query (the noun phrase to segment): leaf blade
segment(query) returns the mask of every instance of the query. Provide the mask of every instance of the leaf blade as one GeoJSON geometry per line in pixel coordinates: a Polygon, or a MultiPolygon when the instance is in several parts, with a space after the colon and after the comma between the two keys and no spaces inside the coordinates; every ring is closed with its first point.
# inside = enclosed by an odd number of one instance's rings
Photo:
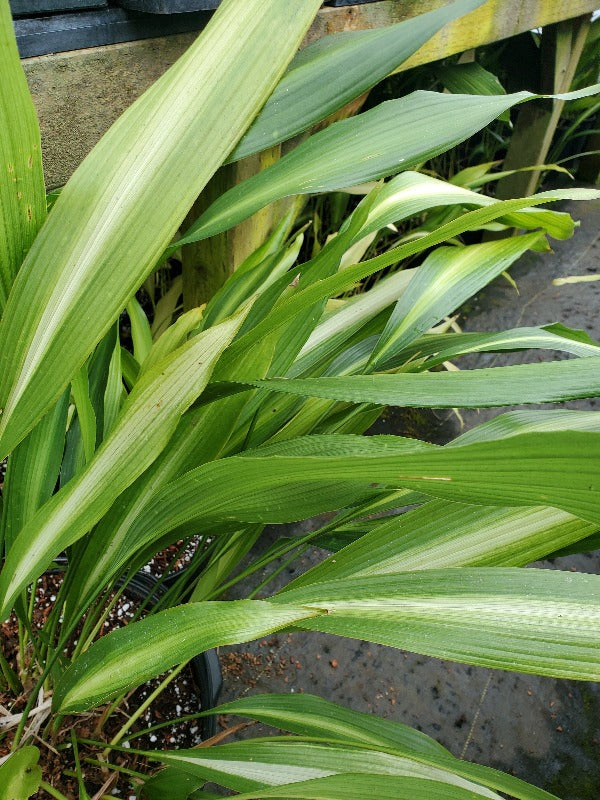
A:
{"type": "Polygon", "coordinates": [[[237,331],[243,319],[243,313],[200,334],[150,370],[136,384],[110,434],[84,469],[46,503],[21,531],[9,553],[0,577],[0,595],[3,607],[8,607],[19,589],[42,572],[52,558],[87,532],[108,510],[117,497],[159,456],[175,430],[182,414],[207,384],[214,365],[237,331]]]}
{"type": "Polygon", "coordinates": [[[0,315],[3,312],[13,283],[21,264],[46,216],[46,203],[41,155],[41,146],[39,126],[17,50],[9,4],[1,3],[0,10],[0,100],[0,179],[0,315]]]}
{"type": "Polygon", "coordinates": [[[432,656],[483,666],[579,680],[597,680],[600,676],[600,630],[596,624],[600,614],[600,580],[598,576],[562,572],[554,570],[497,568],[464,568],[397,573],[378,577],[322,582],[295,590],[285,590],[273,598],[273,602],[300,603],[328,609],[328,614],[301,624],[305,628],[372,641],[432,656]]]}
{"type": "Polygon", "coordinates": [[[276,0],[251,0],[243,4],[225,0],[193,46],[114,125],[71,178],[59,196],[16,281],[0,329],[2,338],[16,343],[0,354],[2,381],[0,392],[2,451],[9,452],[53,402],[157,262],[199,192],[241,136],[280,77],[321,3],[313,0],[287,7],[276,0]],[[268,23],[273,47],[264,49],[260,33],[268,23]],[[200,147],[204,157],[196,158],[200,147]]]}
{"type": "Polygon", "coordinates": [[[288,71],[249,130],[232,153],[229,160],[236,160],[271,147],[292,137],[320,121],[362,94],[393,71],[448,22],[473,10],[482,4],[483,0],[462,0],[396,24],[377,29],[335,34],[306,47],[293,60],[288,71]]]}

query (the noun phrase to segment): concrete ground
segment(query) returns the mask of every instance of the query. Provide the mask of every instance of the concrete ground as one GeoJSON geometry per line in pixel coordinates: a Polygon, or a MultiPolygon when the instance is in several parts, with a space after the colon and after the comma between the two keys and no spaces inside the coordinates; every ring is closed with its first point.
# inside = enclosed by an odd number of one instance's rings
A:
{"type": "MultiPolygon", "coordinates": [[[[564,800],[594,800],[600,796],[600,685],[557,680],[460,665],[358,641],[317,634],[300,633],[276,635],[244,647],[225,648],[220,652],[225,675],[223,701],[256,692],[311,692],[356,709],[407,723],[434,737],[458,756],[505,770],[556,794],[564,800]]],[[[582,329],[600,341],[600,282],[553,286],[553,278],[576,274],[600,273],[600,203],[566,204],[566,209],[582,224],[572,240],[553,243],[555,255],[528,254],[510,271],[518,284],[519,294],[502,278],[474,298],[463,329],[488,331],[559,322],[582,329]]],[[[450,411],[435,412],[420,435],[440,443],[460,433],[458,418],[450,411]]],[[[548,354],[535,351],[502,355],[483,354],[463,364],[469,367],[499,365],[548,358],[548,354]]],[[[555,560],[543,566],[600,574],[600,552],[555,560]]],[[[285,569],[266,589],[268,594],[323,558],[324,552],[313,548],[298,564],[285,569]]],[[[494,409],[483,412],[462,411],[465,426],[470,427],[502,411],[494,409]]],[[[382,430],[402,432],[407,424],[403,413],[391,412],[382,430]]],[[[569,407],[592,409],[597,400],[570,402],[569,407]]],[[[253,728],[247,735],[255,735],[261,728],[253,728]]],[[[249,587],[238,588],[242,597],[249,587]]]]}

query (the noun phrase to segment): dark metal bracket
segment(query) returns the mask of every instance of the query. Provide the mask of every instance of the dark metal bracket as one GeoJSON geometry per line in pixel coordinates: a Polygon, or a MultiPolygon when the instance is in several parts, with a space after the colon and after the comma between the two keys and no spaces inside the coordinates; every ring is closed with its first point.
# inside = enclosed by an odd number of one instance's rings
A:
{"type": "MultiPolygon", "coordinates": [[[[108,0],[10,0],[11,9],[15,18],[15,27],[20,56],[25,58],[52,53],[62,52],[201,30],[206,25],[210,12],[219,5],[220,0],[118,0],[120,7],[108,6],[108,0]]],[[[377,0],[328,0],[324,5],[340,7],[372,2],[377,0]]]]}

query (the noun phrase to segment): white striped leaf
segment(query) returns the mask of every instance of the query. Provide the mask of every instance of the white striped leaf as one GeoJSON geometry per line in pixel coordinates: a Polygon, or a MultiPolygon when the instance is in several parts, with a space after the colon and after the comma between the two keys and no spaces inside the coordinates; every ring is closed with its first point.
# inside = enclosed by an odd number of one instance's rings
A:
{"type": "Polygon", "coordinates": [[[436,248],[416,271],[408,286],[396,305],[370,359],[370,370],[385,367],[386,363],[444,317],[448,315],[493,279],[505,271],[528,249],[534,246],[540,238],[540,234],[530,234],[461,248],[449,247],[436,248]]]}
{"type": "MultiPolygon", "coordinates": [[[[412,168],[453,147],[484,127],[504,111],[519,103],[540,97],[527,91],[507,95],[457,95],[417,91],[403,98],[387,101],[357,116],[337,122],[307,139],[273,165],[232,188],[219,197],[188,230],[176,246],[213,236],[241,222],[266,205],[286,196],[338,190],[384,177],[412,168]]],[[[580,91],[555,98],[575,99],[581,96],[580,91]]],[[[600,92],[600,85],[584,90],[589,94],[600,92]]]]}
{"type": "Polygon", "coordinates": [[[486,352],[513,351],[535,349],[544,349],[567,353],[578,356],[600,356],[600,346],[587,336],[581,337],[581,333],[559,325],[541,327],[518,328],[501,332],[490,332],[428,334],[416,340],[413,344],[402,350],[400,356],[408,361],[417,356],[427,357],[426,368],[430,368],[469,353],[486,352]]]}
{"type": "Polygon", "coordinates": [[[19,590],[39,575],[56,555],[83,536],[109,509],[116,499],[159,455],[169,441],[183,413],[201,392],[209,379],[214,365],[239,328],[244,316],[241,312],[237,317],[203,332],[148,371],[136,384],[124,405],[111,433],[94,455],[84,470],[44,504],[22,529],[7,556],[0,578],[0,606],[6,610],[19,590]]]}
{"type": "Polygon", "coordinates": [[[487,667],[581,680],[600,680],[600,576],[551,570],[487,567],[428,570],[336,580],[285,591],[274,597],[272,603],[299,604],[327,610],[327,614],[301,623],[302,628],[375,642],[423,654],[487,667]]]}
{"type": "MultiPolygon", "coordinates": [[[[464,206],[492,206],[498,201],[494,198],[418,172],[406,171],[384,184],[369,214],[368,220],[361,232],[362,237],[381,229],[391,223],[395,223],[437,207],[464,206]]],[[[573,235],[574,223],[569,214],[545,209],[530,209],[499,217],[505,224],[523,228],[541,227],[554,238],[565,239],[573,235]]]]}
{"type": "Polygon", "coordinates": [[[309,308],[320,300],[338,295],[354,288],[356,283],[384,268],[399,263],[404,259],[421,252],[467,231],[480,228],[484,224],[505,215],[525,208],[563,199],[597,199],[600,195],[597,190],[575,189],[540,193],[531,197],[497,202],[492,206],[470,211],[416,240],[403,244],[366,261],[347,267],[343,271],[317,281],[278,304],[267,317],[232,346],[225,357],[225,364],[234,363],[243,351],[253,347],[267,335],[286,323],[302,310],[309,308]]]}
{"type": "Polygon", "coordinates": [[[272,694],[243,696],[233,701],[222,704],[213,710],[206,710],[207,714],[229,714],[241,716],[262,722],[276,728],[314,739],[322,739],[390,750],[411,756],[450,756],[449,752],[436,741],[420,731],[405,724],[338,705],[321,697],[305,693],[297,694],[272,694]]]}
{"type": "Polygon", "coordinates": [[[193,603],[164,611],[104,636],[79,657],[58,681],[53,706],[60,712],[85,710],[210,647],[249,640],[283,628],[298,627],[381,643],[425,654],[490,667],[583,680],[600,680],[600,577],[547,570],[468,568],[420,571],[319,583],[282,592],[268,601],[234,601],[193,603]]]}
{"type": "Polygon", "coordinates": [[[553,800],[554,796],[519,779],[490,768],[459,760],[432,738],[398,721],[381,718],[369,713],[358,712],[313,695],[303,694],[274,694],[243,697],[220,706],[206,713],[234,714],[262,722],[280,729],[314,739],[360,746],[405,755],[411,755],[425,763],[448,767],[458,774],[476,781],[482,785],[522,800],[553,800]]]}
{"type": "Polygon", "coordinates": [[[0,338],[13,344],[0,352],[1,454],[6,454],[20,441],[55,400],[157,262],[200,191],[243,134],[281,76],[321,4],[313,0],[291,5],[275,0],[224,0],[195,44],[114,124],[62,190],[14,285],[0,328],[0,338]],[[270,47],[264,48],[264,32],[268,28],[270,47]]]}
{"type": "Polygon", "coordinates": [[[373,776],[392,775],[442,782],[452,787],[459,787],[487,800],[502,800],[498,794],[457,774],[452,770],[453,762],[438,764],[432,759],[417,759],[394,753],[388,753],[366,748],[331,743],[307,742],[289,737],[270,741],[237,742],[204,750],[182,750],[159,755],[160,760],[209,781],[218,783],[236,791],[250,791],[271,786],[286,785],[327,776],[362,773],[373,776]]]}
{"type": "Polygon", "coordinates": [[[53,698],[53,707],[60,712],[81,711],[100,704],[128,689],[134,687],[176,665],[188,660],[201,651],[223,645],[249,641],[321,613],[312,609],[291,606],[277,607],[265,601],[240,601],[190,603],[165,610],[104,636],[74,662],[58,681],[53,698]]]}
{"type": "Polygon", "coordinates": [[[434,499],[417,509],[385,519],[365,534],[295,580],[293,586],[306,585],[325,580],[447,567],[480,566],[524,566],[574,542],[581,540],[597,531],[597,525],[558,509],[534,507],[514,509],[498,507],[473,506],[434,499]]]}

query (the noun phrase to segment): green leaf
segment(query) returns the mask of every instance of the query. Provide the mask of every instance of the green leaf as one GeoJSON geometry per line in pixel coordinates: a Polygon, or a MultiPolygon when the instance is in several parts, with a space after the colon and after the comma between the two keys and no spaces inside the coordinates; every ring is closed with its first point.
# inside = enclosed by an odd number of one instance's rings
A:
{"type": "Polygon", "coordinates": [[[284,591],[272,599],[272,603],[297,604],[327,610],[327,614],[301,623],[302,628],[375,642],[431,656],[494,668],[579,680],[599,680],[600,673],[600,577],[552,570],[485,567],[418,571],[336,580],[284,591]]]}
{"type": "Polygon", "coordinates": [[[417,269],[413,268],[393,272],[389,275],[382,277],[367,291],[352,296],[338,308],[323,317],[310,336],[287,374],[290,377],[296,377],[311,371],[315,366],[339,355],[345,342],[349,341],[356,334],[366,337],[369,332],[368,324],[403,295],[417,269]]]}
{"type": "Polygon", "coordinates": [[[470,566],[523,566],[548,555],[559,548],[583,539],[597,530],[597,525],[556,509],[539,507],[514,509],[467,505],[434,499],[417,509],[383,520],[370,531],[294,581],[293,586],[308,585],[319,581],[415,570],[470,566]]]}
{"type": "Polygon", "coordinates": [[[158,339],[161,334],[170,326],[182,294],[183,279],[181,275],[175,278],[168,291],[160,297],[154,308],[154,316],[151,328],[153,339],[158,339]]]}
{"type": "Polygon", "coordinates": [[[131,333],[133,344],[133,353],[137,362],[142,366],[152,347],[152,335],[149,322],[143,309],[134,295],[128,302],[126,308],[129,317],[131,328],[131,333]]]}
{"type": "Polygon", "coordinates": [[[600,392],[600,357],[587,357],[578,359],[451,372],[382,374],[298,379],[272,378],[249,382],[249,385],[306,397],[319,397],[346,402],[411,407],[450,408],[458,407],[467,408],[495,407],[529,403],[558,402],[577,398],[596,397],[600,392]]]}
{"type": "Polygon", "coordinates": [[[104,417],[105,395],[111,364],[118,336],[117,325],[113,325],[97,347],[87,363],[80,369],[81,375],[75,377],[75,388],[78,393],[77,400],[81,409],[81,420],[78,413],[71,422],[68,430],[63,460],[61,465],[60,482],[62,487],[76,474],[81,471],[97,447],[101,443],[104,429],[104,417]]]}
{"type": "Polygon", "coordinates": [[[3,607],[7,607],[18,590],[40,574],[52,558],[87,532],[108,510],[119,495],[155,460],[166,445],[176,428],[181,416],[207,384],[214,365],[239,328],[246,309],[236,317],[199,335],[165,359],[141,378],[128,398],[110,436],[102,444],[86,467],[46,503],[21,531],[10,552],[0,577],[0,595],[3,607]]]}
{"type": "Polygon", "coordinates": [[[249,800],[267,798],[282,798],[282,800],[371,800],[376,797],[380,800],[477,800],[482,797],[491,797],[485,790],[474,791],[461,787],[453,786],[443,782],[412,777],[364,774],[348,774],[346,775],[333,775],[302,782],[287,784],[271,789],[261,789],[257,792],[250,792],[238,795],[239,800],[249,800]]]}
{"type": "Polygon", "coordinates": [[[282,608],[262,601],[242,601],[194,603],[167,609],[105,636],[95,643],[67,669],[58,682],[53,700],[53,707],[60,713],[85,710],[137,685],[175,665],[186,661],[198,653],[217,646],[249,641],[288,626],[295,621],[308,619],[322,612],[289,604],[282,608]]]}
{"type": "Polygon", "coordinates": [[[0,784],[4,796],[8,800],[25,800],[38,791],[42,778],[42,771],[38,763],[40,752],[38,748],[31,746],[25,746],[10,755],[8,759],[0,765],[0,784]]]}
{"type": "Polygon", "coordinates": [[[161,488],[146,506],[144,517],[134,528],[136,542],[145,544],[184,524],[194,524],[198,530],[210,530],[215,523],[225,521],[278,523],[295,521],[319,513],[358,503],[394,489],[405,487],[458,502],[515,507],[552,505],[596,524],[600,521],[600,433],[552,431],[545,433],[526,433],[504,440],[440,447],[398,437],[308,436],[203,465],[161,488]]]}
{"type": "Polygon", "coordinates": [[[424,367],[428,369],[467,354],[481,352],[514,351],[529,349],[544,349],[567,353],[578,356],[595,356],[600,354],[600,346],[591,340],[583,341],[573,337],[568,329],[549,326],[542,328],[518,328],[503,332],[481,333],[460,333],[428,334],[418,339],[410,346],[403,350],[401,356],[408,361],[416,357],[428,357],[424,367]]]}
{"type": "MultiPolygon", "coordinates": [[[[170,768],[168,768],[155,774],[145,781],[141,790],[141,797],[145,800],[186,800],[195,791],[201,788],[204,782],[186,772],[170,768]]],[[[203,792],[202,797],[208,800],[203,792]]]]}
{"type": "Polygon", "coordinates": [[[3,536],[6,549],[8,551],[22,527],[52,495],[55,489],[65,442],[65,433],[70,392],[66,391],[52,411],[47,414],[10,456],[3,488],[3,536]]]}
{"type": "Polygon", "coordinates": [[[230,161],[264,150],[294,136],[330,115],[369,89],[396,69],[448,22],[482,5],[483,0],[461,0],[399,23],[369,30],[355,31],[327,36],[304,48],[294,59],[284,77],[267,102],[254,123],[230,156],[230,161]]]}
{"type": "MultiPolygon", "coordinates": [[[[380,229],[391,223],[396,223],[437,207],[459,206],[470,207],[494,206],[496,199],[417,172],[408,171],[400,174],[384,184],[371,209],[367,222],[359,234],[363,236],[380,229]]],[[[572,235],[575,225],[569,214],[545,209],[530,208],[510,214],[497,216],[504,223],[515,227],[528,229],[539,227],[555,238],[566,239],[572,235]]]]}
{"type": "Polygon", "coordinates": [[[446,63],[434,71],[448,91],[459,94],[490,95],[507,94],[496,76],[475,61],[459,64],[452,64],[446,63]]]}
{"type": "Polygon", "coordinates": [[[264,206],[278,199],[291,195],[331,191],[380,178],[414,166],[450,148],[482,128],[508,107],[527,97],[527,93],[498,97],[481,97],[437,94],[430,92],[418,91],[403,98],[388,101],[360,115],[337,122],[307,139],[273,165],[229,190],[215,201],[172,247],[209,237],[225,230],[247,218],[264,206]]]}
{"type": "Polygon", "coordinates": [[[102,439],[107,438],[113,428],[119,413],[124,394],[124,388],[122,379],[121,358],[121,348],[118,333],[111,357],[107,374],[103,400],[103,424],[102,439]]]}
{"type": "MultiPolygon", "coordinates": [[[[216,459],[225,451],[247,397],[240,395],[197,409],[192,409],[184,414],[168,446],[150,468],[120,496],[118,504],[114,504],[104,516],[90,536],[84,553],[78,564],[77,574],[72,584],[69,602],[82,611],[102,586],[126,568],[136,554],[148,544],[140,532],[153,528],[151,502],[161,487],[201,464],[216,459]]],[[[250,370],[263,374],[267,372],[272,353],[268,340],[244,355],[233,367],[234,372],[250,370]]],[[[153,535],[150,541],[157,541],[153,535]]]]}
{"type": "Polygon", "coordinates": [[[537,205],[562,199],[597,199],[600,195],[597,190],[575,189],[540,193],[531,197],[497,202],[488,208],[482,208],[465,213],[460,217],[445,224],[415,241],[403,244],[369,260],[346,268],[341,272],[319,280],[278,304],[266,318],[231,347],[224,360],[224,364],[233,364],[245,350],[252,348],[268,334],[286,323],[303,309],[308,308],[321,299],[334,296],[354,288],[356,283],[384,268],[396,264],[409,257],[467,231],[479,228],[484,224],[506,214],[537,205]]]}
{"type": "Polygon", "coordinates": [[[2,456],[9,452],[54,402],[159,259],[204,185],[233,148],[277,83],[320,6],[320,0],[310,0],[291,6],[275,0],[225,0],[193,46],[117,121],[81,165],[60,194],[15,283],[0,326],[0,339],[14,344],[0,352],[0,408],[4,409],[0,427],[2,456]],[[270,47],[264,48],[264,30],[269,28],[270,47]]]}
{"type": "Polygon", "coordinates": [[[168,327],[153,344],[150,339],[150,345],[144,358],[141,362],[141,375],[157,364],[177,348],[184,344],[190,334],[200,329],[202,323],[203,313],[201,308],[194,308],[180,315],[177,321],[168,327]]]}
{"type": "Polygon", "coordinates": [[[581,411],[570,409],[551,409],[539,410],[523,409],[502,414],[474,428],[469,429],[451,442],[448,447],[460,446],[474,442],[492,441],[526,433],[560,431],[600,432],[600,413],[593,411],[581,411]]]}
{"type": "Polygon", "coordinates": [[[291,694],[281,695],[272,694],[244,697],[206,713],[224,713],[245,716],[284,730],[316,739],[348,745],[359,745],[400,755],[408,755],[423,762],[448,769],[463,777],[522,800],[551,800],[554,796],[513,777],[489,768],[456,759],[444,748],[434,740],[422,733],[399,722],[351,710],[310,694],[291,694]]]}
{"type": "Polygon", "coordinates": [[[3,1],[0,6],[0,92],[0,314],[3,313],[13,282],[22,262],[46,216],[46,201],[41,156],[40,132],[37,119],[17,50],[9,4],[3,1]]]}
{"type": "Polygon", "coordinates": [[[131,389],[137,381],[140,373],[140,366],[131,353],[123,347],[120,348],[120,358],[123,380],[127,387],[131,389]]]}
{"type": "Polygon", "coordinates": [[[94,454],[96,443],[96,419],[90,396],[87,365],[85,363],[76,374],[72,380],[71,389],[77,411],[86,463],[89,463],[94,454]]]}
{"type": "MultiPolygon", "coordinates": [[[[516,104],[540,96],[525,92],[508,95],[457,95],[417,91],[403,98],[387,101],[372,109],[354,117],[337,122],[307,139],[274,164],[224,193],[201,216],[172,248],[218,234],[246,219],[261,208],[276,200],[290,195],[334,191],[387,176],[416,166],[449,149],[483,128],[500,114],[516,104]]],[[[599,91],[596,86],[589,91],[599,91]]]]}
{"type": "Polygon", "coordinates": [[[437,248],[418,269],[393,311],[371,357],[370,369],[385,368],[385,364],[441,319],[450,313],[506,269],[539,239],[539,234],[531,234],[462,248],[437,248]]]}
{"type": "Polygon", "coordinates": [[[285,250],[286,242],[297,213],[295,205],[283,218],[273,232],[259,248],[249,255],[208,302],[204,315],[204,325],[208,327],[233,312],[255,292],[264,293],[266,289],[285,274],[295,261],[302,243],[302,233],[297,237],[289,248],[285,250]]]}
{"type": "Polygon", "coordinates": [[[422,732],[402,723],[381,718],[369,713],[355,711],[313,695],[303,693],[298,695],[280,695],[276,694],[247,696],[221,705],[207,713],[232,714],[250,718],[293,733],[308,737],[326,738],[334,742],[343,742],[391,749],[416,756],[451,755],[442,746],[422,732]]]}
{"type": "Polygon", "coordinates": [[[420,760],[393,753],[382,752],[375,749],[334,743],[303,742],[294,736],[270,741],[252,740],[248,742],[238,742],[203,750],[186,750],[157,755],[165,763],[178,766],[199,777],[222,784],[237,791],[250,791],[262,788],[268,797],[270,786],[284,785],[289,789],[302,782],[337,774],[368,774],[375,779],[382,775],[438,781],[448,785],[449,789],[459,788],[467,792],[466,796],[483,797],[489,800],[501,800],[499,795],[456,774],[446,764],[438,765],[434,759],[420,760]]]}

